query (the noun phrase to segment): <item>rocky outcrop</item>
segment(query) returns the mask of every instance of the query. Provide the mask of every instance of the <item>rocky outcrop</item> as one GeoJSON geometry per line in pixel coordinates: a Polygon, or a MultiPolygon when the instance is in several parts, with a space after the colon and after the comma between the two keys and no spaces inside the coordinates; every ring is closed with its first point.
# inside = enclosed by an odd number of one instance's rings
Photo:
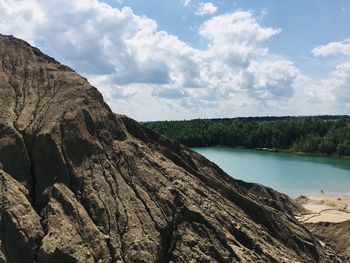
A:
{"type": "Polygon", "coordinates": [[[259,192],[269,193],[266,200],[249,190],[253,188],[236,181],[202,156],[142,126],[127,117],[113,114],[98,91],[71,69],[60,64],[25,42],[10,36],[0,36],[0,157],[1,167],[0,178],[1,207],[0,214],[0,262],[264,262],[337,262],[336,256],[327,248],[321,246],[316,238],[291,215],[293,204],[281,204],[290,200],[261,186],[259,192]]]}
{"type": "Polygon", "coordinates": [[[40,221],[40,218],[28,200],[28,190],[21,184],[6,173],[0,170],[0,183],[1,205],[0,232],[0,245],[1,249],[0,254],[0,262],[6,261],[13,262],[34,262],[39,246],[44,234],[40,221]]]}
{"type": "Polygon", "coordinates": [[[281,211],[289,214],[298,215],[305,213],[306,211],[301,204],[299,204],[297,200],[294,200],[287,195],[276,191],[271,188],[258,184],[245,182],[240,180],[236,180],[237,184],[247,191],[243,194],[249,195],[253,199],[257,200],[257,201],[281,211]]]}
{"type": "Polygon", "coordinates": [[[310,231],[318,237],[323,242],[333,248],[338,254],[343,256],[345,262],[350,262],[350,221],[343,221],[345,222],[337,223],[322,222],[316,223],[309,223],[305,224],[310,231]]]}

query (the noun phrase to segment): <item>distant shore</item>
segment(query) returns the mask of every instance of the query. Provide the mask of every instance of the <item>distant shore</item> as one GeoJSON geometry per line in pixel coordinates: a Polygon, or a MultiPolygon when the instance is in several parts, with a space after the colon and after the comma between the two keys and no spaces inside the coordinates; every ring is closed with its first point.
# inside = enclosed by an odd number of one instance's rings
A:
{"type": "Polygon", "coordinates": [[[350,195],[344,195],[322,194],[317,194],[319,195],[301,196],[295,200],[304,207],[308,211],[295,217],[302,223],[311,223],[326,222],[337,223],[346,221],[350,219],[350,195]]]}
{"type": "Polygon", "coordinates": [[[267,148],[257,148],[255,149],[260,151],[275,152],[279,152],[288,153],[301,156],[305,156],[322,157],[333,158],[337,159],[341,159],[350,160],[350,156],[340,156],[333,154],[334,155],[330,155],[319,153],[313,153],[301,152],[297,152],[290,150],[283,149],[267,148]]]}
{"type": "Polygon", "coordinates": [[[346,156],[344,155],[340,156],[333,154],[334,155],[329,155],[320,153],[316,153],[298,152],[287,149],[266,148],[252,148],[238,147],[234,147],[222,145],[216,145],[214,146],[207,146],[189,147],[192,148],[196,148],[215,147],[224,147],[236,149],[249,149],[253,150],[270,152],[274,152],[278,153],[279,152],[283,153],[287,153],[299,156],[321,157],[325,157],[329,158],[346,160],[350,160],[350,156],[346,156]]]}

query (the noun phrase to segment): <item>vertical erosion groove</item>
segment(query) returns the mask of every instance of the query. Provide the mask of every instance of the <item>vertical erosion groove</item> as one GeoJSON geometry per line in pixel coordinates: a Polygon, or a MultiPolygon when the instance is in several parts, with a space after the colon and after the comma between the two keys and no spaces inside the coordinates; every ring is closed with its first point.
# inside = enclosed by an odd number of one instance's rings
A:
{"type": "MultiPolygon", "coordinates": [[[[30,195],[30,201],[40,218],[45,237],[37,242],[38,251],[32,250],[37,260],[56,261],[67,259],[77,262],[86,262],[88,258],[96,262],[106,259],[116,262],[189,262],[194,259],[199,262],[285,262],[301,261],[310,262],[332,262],[326,251],[310,233],[296,221],[287,220],[290,213],[281,209],[275,209],[251,195],[245,195],[236,182],[219,168],[190,150],[166,138],[148,130],[127,117],[114,115],[103,101],[101,94],[81,77],[21,40],[0,35],[1,76],[0,87],[8,100],[6,108],[0,103],[0,111],[6,113],[3,122],[21,139],[17,146],[28,161],[27,182],[21,182],[30,195]],[[56,151],[47,158],[47,164],[43,165],[37,153],[44,142],[43,151],[56,151]],[[51,199],[43,200],[45,189],[51,199]]],[[[6,240],[11,235],[3,222],[6,202],[6,180],[0,177],[0,232],[2,251],[8,256],[6,240]]],[[[279,198],[280,194],[276,192],[261,191],[284,202],[293,202],[287,199],[279,198]]],[[[26,232],[23,237],[29,239],[31,235],[26,232]]],[[[277,207],[288,207],[283,204],[277,207]]]]}

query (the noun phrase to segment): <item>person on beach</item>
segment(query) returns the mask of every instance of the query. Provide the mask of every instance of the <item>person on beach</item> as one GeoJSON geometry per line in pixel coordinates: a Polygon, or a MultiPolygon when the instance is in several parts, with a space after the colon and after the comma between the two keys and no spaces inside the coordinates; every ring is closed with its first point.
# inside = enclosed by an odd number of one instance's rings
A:
{"type": "Polygon", "coordinates": [[[321,194],[324,194],[324,192],[325,191],[321,190],[321,194]]]}

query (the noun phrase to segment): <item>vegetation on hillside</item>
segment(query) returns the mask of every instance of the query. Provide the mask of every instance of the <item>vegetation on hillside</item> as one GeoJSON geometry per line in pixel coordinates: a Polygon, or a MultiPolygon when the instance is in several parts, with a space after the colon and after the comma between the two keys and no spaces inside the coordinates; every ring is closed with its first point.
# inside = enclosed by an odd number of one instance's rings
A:
{"type": "Polygon", "coordinates": [[[216,146],[220,145],[222,146],[252,148],[264,148],[286,150],[294,152],[301,152],[313,154],[320,154],[344,156],[350,156],[350,116],[318,116],[316,117],[268,117],[221,119],[198,119],[186,121],[171,121],[149,122],[144,124],[148,127],[189,147],[216,146]]]}

